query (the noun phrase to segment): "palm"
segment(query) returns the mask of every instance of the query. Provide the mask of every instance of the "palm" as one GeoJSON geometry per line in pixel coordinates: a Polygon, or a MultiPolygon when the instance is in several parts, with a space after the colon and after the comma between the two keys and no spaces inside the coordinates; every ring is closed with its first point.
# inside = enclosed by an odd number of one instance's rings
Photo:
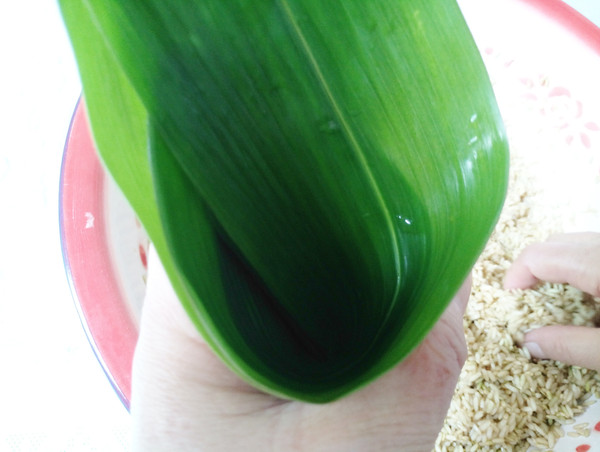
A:
{"type": "Polygon", "coordinates": [[[466,349],[462,327],[462,315],[468,294],[468,284],[464,287],[425,340],[405,361],[373,383],[346,397],[328,404],[318,405],[282,400],[255,389],[238,378],[213,354],[197,333],[163,280],[163,287],[149,290],[134,366],[132,410],[135,428],[146,430],[133,434],[149,441],[146,445],[140,444],[141,450],[161,450],[154,438],[169,436],[169,450],[218,450],[277,451],[300,450],[318,451],[387,450],[430,450],[441,426],[466,354],[466,349]],[[149,439],[147,430],[150,426],[153,431],[149,439]]]}

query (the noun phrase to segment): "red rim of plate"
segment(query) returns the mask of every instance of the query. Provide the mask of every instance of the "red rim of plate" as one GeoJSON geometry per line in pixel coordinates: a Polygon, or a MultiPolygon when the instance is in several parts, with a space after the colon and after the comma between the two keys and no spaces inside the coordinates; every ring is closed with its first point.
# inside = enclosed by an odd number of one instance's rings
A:
{"type": "MultiPolygon", "coordinates": [[[[105,174],[97,156],[86,118],[85,109],[81,101],[77,104],[68,132],[61,172],[60,191],[60,230],[65,267],[82,324],[95,354],[108,378],[124,405],[129,409],[131,393],[131,368],[138,332],[128,311],[114,269],[107,243],[106,228],[104,221],[104,191],[105,174]]],[[[590,21],[561,0],[518,0],[550,18],[600,54],[600,29],[590,21]]]]}
{"type": "Polygon", "coordinates": [[[60,229],[64,263],[72,294],[85,332],[95,354],[110,382],[124,405],[128,410],[131,393],[131,365],[138,332],[126,306],[108,247],[105,217],[105,172],[98,158],[88,124],[83,101],[78,101],[69,129],[62,162],[59,201],[60,229]]]}
{"type": "Polygon", "coordinates": [[[600,29],[590,20],[561,0],[520,0],[521,3],[527,4],[539,12],[545,15],[564,28],[591,48],[600,55],[600,29]]]}

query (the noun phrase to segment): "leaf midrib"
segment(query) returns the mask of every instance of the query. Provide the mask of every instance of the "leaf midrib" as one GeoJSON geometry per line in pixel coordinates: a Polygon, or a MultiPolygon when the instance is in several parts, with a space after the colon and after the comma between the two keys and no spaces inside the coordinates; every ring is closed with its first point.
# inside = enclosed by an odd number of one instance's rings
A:
{"type": "Polygon", "coordinates": [[[381,191],[369,166],[363,150],[351,129],[346,118],[325,78],[318,62],[314,55],[308,42],[302,30],[294,16],[292,9],[287,0],[281,0],[282,11],[285,17],[288,21],[308,59],[310,65],[332,108],[335,115],[339,121],[341,129],[348,139],[351,147],[357,156],[370,184],[373,188],[377,202],[384,213],[387,228],[394,244],[393,251],[396,274],[396,285],[388,311],[385,316],[382,324],[384,326],[397,301],[401,285],[400,257],[398,247],[398,238],[391,219],[392,217],[381,193],[381,191]]]}

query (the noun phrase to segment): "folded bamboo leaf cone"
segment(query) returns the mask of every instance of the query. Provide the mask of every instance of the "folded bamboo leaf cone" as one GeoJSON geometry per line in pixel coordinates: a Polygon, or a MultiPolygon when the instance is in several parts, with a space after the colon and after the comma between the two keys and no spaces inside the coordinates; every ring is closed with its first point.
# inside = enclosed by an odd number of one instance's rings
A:
{"type": "Polygon", "coordinates": [[[431,329],[463,281],[491,234],[505,197],[508,169],[507,141],[490,82],[473,39],[454,0],[360,0],[203,1],[185,2],[89,0],[87,8],[75,8],[62,0],[62,10],[76,50],[92,125],[103,160],[140,216],[158,250],[183,305],[213,349],[231,369],[255,386],[283,397],[316,402],[332,401],[368,383],[406,357],[431,329]],[[106,126],[108,113],[125,121],[144,145],[128,145],[130,157],[108,142],[126,131],[106,126]],[[137,119],[122,118],[119,104],[139,104],[137,119]],[[94,37],[79,31],[73,16],[92,25],[94,37]],[[119,72],[120,77],[106,75],[107,67],[119,72]],[[92,50],[103,57],[90,58],[92,50]]]}

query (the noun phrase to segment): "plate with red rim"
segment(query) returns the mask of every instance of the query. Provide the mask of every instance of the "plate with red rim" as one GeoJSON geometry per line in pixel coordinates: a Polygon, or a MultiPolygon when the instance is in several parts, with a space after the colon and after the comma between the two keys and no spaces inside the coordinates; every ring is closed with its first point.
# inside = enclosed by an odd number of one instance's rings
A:
{"type": "MultiPolygon", "coordinates": [[[[553,143],[552,151],[542,156],[545,167],[540,182],[548,186],[549,209],[569,205],[577,214],[566,218],[565,229],[600,230],[600,88],[600,29],[559,0],[460,0],[459,4],[472,31],[489,73],[509,132],[524,124],[537,130],[530,138],[537,152],[544,152],[540,137],[553,143]],[[553,174],[559,169],[569,175],[572,183],[568,190],[552,182],[553,174]]],[[[62,164],[60,187],[60,228],[65,267],[80,318],[94,352],[120,399],[128,408],[131,395],[131,367],[145,290],[148,239],[130,207],[98,159],[82,102],[78,102],[69,128],[62,164]]],[[[563,437],[553,451],[600,451],[600,403],[595,403],[578,421],[590,424],[591,435],[585,438],[563,437]]]]}
{"type": "Polygon", "coordinates": [[[94,352],[119,397],[128,409],[131,395],[131,364],[139,330],[139,324],[146,282],[148,239],[134,213],[98,158],[82,101],[76,107],[69,130],[62,163],[59,200],[60,230],[65,268],[83,327],[94,352]]]}

